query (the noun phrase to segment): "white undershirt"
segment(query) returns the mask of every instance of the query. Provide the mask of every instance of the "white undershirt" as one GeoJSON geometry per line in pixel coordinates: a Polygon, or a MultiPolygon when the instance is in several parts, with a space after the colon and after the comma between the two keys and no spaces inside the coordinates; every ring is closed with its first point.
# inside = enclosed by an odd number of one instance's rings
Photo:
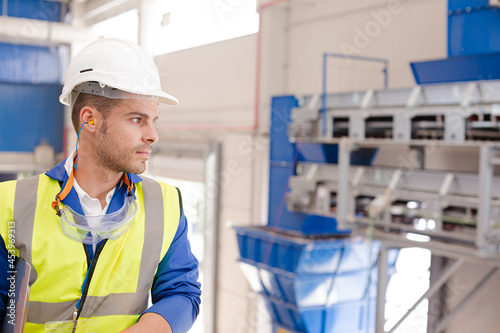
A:
{"type": "MultiPolygon", "coordinates": [[[[106,196],[106,206],[102,209],[99,199],[90,197],[79,185],[75,178],[73,186],[79,198],[83,211],[86,216],[92,216],[105,215],[115,190],[115,188],[108,192],[106,196]]],[[[73,167],[73,159],[75,155],[76,151],[73,151],[66,160],[64,167],[68,175],[70,174],[73,167]]],[[[90,227],[96,227],[96,225],[90,225],[90,227]]],[[[93,221],[88,220],[92,223],[93,221]]]]}

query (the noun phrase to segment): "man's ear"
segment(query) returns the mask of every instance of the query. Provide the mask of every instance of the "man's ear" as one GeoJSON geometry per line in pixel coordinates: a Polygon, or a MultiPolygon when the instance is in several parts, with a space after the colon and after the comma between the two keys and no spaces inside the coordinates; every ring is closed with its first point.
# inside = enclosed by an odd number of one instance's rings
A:
{"type": "Polygon", "coordinates": [[[81,109],[80,114],[80,119],[82,124],[86,123],[89,125],[86,130],[93,132],[95,129],[95,119],[97,114],[97,110],[92,107],[88,106],[85,106],[81,109]]]}

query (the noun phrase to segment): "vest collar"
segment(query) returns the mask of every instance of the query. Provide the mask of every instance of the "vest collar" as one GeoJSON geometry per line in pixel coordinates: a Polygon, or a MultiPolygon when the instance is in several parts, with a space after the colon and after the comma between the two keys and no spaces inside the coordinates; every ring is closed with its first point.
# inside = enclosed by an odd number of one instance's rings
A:
{"type": "MultiPolygon", "coordinates": [[[[69,176],[66,172],[65,169],[64,164],[65,166],[66,159],[62,161],[54,167],[45,173],[47,176],[55,180],[60,181],[66,182],[69,176]]],[[[130,181],[135,184],[142,181],[142,179],[139,175],[135,174],[127,173],[128,176],[130,181]]]]}
{"type": "MultiPolygon", "coordinates": [[[[121,186],[121,181],[117,186],[114,194],[108,207],[108,212],[111,213],[121,208],[124,202],[125,197],[127,192],[127,186],[121,186]]],[[[64,188],[69,178],[64,166],[65,164],[65,160],[63,160],[53,168],[45,173],[49,177],[57,181],[62,182],[61,188],[64,188]]],[[[84,213],[79,200],[76,192],[74,188],[71,189],[67,196],[61,202],[66,205],[69,205],[72,209],[78,213],[83,215],[84,213]]],[[[135,174],[127,173],[127,175],[131,183],[135,184],[142,181],[141,177],[135,174]]],[[[54,197],[55,197],[57,193],[54,193],[54,197]]]]}

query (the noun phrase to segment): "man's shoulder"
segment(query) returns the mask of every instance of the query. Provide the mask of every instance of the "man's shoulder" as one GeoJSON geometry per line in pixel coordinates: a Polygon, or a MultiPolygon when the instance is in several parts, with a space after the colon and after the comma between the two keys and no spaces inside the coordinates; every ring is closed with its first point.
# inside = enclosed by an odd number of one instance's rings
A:
{"type": "Polygon", "coordinates": [[[159,184],[163,195],[164,204],[171,204],[178,205],[181,211],[183,210],[182,203],[182,198],[180,190],[176,187],[165,182],[155,179],[149,177],[145,177],[141,175],[142,181],[141,180],[142,185],[141,185],[144,189],[144,185],[147,184],[154,183],[159,184]]]}
{"type": "Polygon", "coordinates": [[[160,185],[162,192],[172,199],[173,195],[174,193],[176,197],[180,198],[181,194],[180,195],[180,190],[176,187],[172,185],[171,185],[166,182],[148,177],[142,176],[141,174],[142,182],[141,180],[142,185],[140,186],[144,187],[147,184],[155,183],[160,185]]]}
{"type": "Polygon", "coordinates": [[[26,182],[31,181],[35,181],[40,177],[40,173],[36,175],[20,179],[1,181],[0,182],[0,189],[5,190],[12,188],[15,189],[16,185],[21,181],[26,182]]]}
{"type": "Polygon", "coordinates": [[[11,186],[15,186],[18,180],[6,180],[4,181],[0,181],[0,188],[10,187],[11,186]]]}
{"type": "Polygon", "coordinates": [[[41,178],[46,180],[49,182],[57,182],[57,180],[55,180],[45,174],[37,174],[37,175],[15,180],[9,180],[0,182],[0,194],[5,193],[10,191],[14,191],[20,182],[25,183],[33,183],[38,184],[38,183],[41,178]]]}
{"type": "Polygon", "coordinates": [[[9,197],[14,196],[17,180],[10,180],[6,181],[0,182],[0,201],[4,202],[5,199],[9,197]]]}
{"type": "Polygon", "coordinates": [[[154,182],[158,183],[162,188],[167,189],[173,190],[177,190],[177,187],[174,186],[169,184],[169,183],[156,179],[150,177],[142,176],[141,174],[142,181],[145,181],[145,183],[154,182]]]}
{"type": "Polygon", "coordinates": [[[37,175],[32,176],[16,180],[9,180],[0,182],[0,201],[4,204],[8,202],[13,202],[16,192],[18,188],[19,184],[23,183],[27,185],[23,187],[28,190],[34,186],[37,187],[39,179],[41,175],[37,173],[37,175]]]}

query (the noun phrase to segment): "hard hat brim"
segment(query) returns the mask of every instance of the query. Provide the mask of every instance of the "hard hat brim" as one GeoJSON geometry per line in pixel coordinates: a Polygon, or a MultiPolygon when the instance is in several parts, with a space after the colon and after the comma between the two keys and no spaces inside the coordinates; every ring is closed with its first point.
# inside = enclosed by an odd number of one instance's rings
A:
{"type": "MultiPolygon", "coordinates": [[[[180,103],[177,98],[163,91],[159,90],[160,91],[149,91],[146,95],[157,97],[159,103],[176,106],[180,103]]],[[[64,89],[62,93],[59,97],[59,102],[65,105],[71,106],[70,97],[73,91],[64,91],[64,89]]],[[[115,87],[118,89],[135,94],[144,94],[144,92],[135,91],[131,91],[126,89],[115,87]]],[[[78,82],[75,86],[79,84],[78,82]]],[[[107,83],[101,82],[105,84],[107,83]]]]}

